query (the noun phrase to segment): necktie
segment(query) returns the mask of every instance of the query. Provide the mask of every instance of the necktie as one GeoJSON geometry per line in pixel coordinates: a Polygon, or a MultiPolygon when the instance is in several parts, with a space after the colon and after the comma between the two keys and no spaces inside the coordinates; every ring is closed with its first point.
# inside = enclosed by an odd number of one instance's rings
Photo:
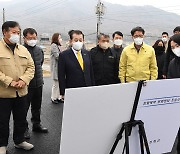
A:
{"type": "Polygon", "coordinates": [[[80,65],[82,69],[83,70],[84,70],[83,61],[82,57],[79,50],[78,52],[77,50],[77,58],[80,65]]]}

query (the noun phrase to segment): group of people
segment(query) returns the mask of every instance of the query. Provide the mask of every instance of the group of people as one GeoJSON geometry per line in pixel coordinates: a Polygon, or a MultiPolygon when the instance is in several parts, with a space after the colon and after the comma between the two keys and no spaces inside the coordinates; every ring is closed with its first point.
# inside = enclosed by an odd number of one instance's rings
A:
{"type": "MultiPolygon", "coordinates": [[[[110,47],[110,36],[106,34],[102,33],[98,36],[98,42],[97,46],[88,51],[84,48],[84,35],[81,31],[77,30],[71,30],[69,33],[70,39],[69,44],[69,48],[63,52],[59,51],[59,58],[56,53],[57,66],[54,72],[58,72],[57,81],[59,84],[60,94],[61,96],[57,96],[56,101],[60,97],[62,103],[66,88],[71,88],[91,86],[95,86],[112,84],[129,82],[141,80],[152,80],[161,79],[172,78],[170,74],[172,70],[173,72],[170,62],[173,58],[178,57],[173,51],[171,43],[174,36],[169,39],[168,32],[162,32],[162,38],[156,41],[152,47],[144,42],[145,34],[145,30],[141,27],[136,27],[131,30],[131,34],[133,42],[129,45],[125,47],[123,45],[123,36],[122,32],[118,31],[114,32],[112,36],[113,43],[113,47],[110,47]]],[[[179,36],[180,30],[180,25],[173,30],[175,36],[179,36]]],[[[52,42],[52,52],[54,45],[52,42]]],[[[53,96],[51,101],[54,101],[53,96]]],[[[61,36],[59,33],[59,39],[61,36]]]]}
{"type": "Polygon", "coordinates": [[[13,134],[13,138],[16,148],[27,150],[31,150],[35,146],[25,141],[30,138],[30,136],[27,118],[27,114],[31,104],[31,111],[32,115],[31,119],[32,123],[32,131],[39,133],[47,133],[48,129],[42,126],[40,117],[41,109],[42,98],[43,80],[42,65],[44,60],[44,53],[40,47],[36,46],[37,42],[37,34],[36,30],[32,28],[28,28],[23,31],[24,45],[18,44],[20,36],[20,27],[18,23],[14,21],[6,21],[2,26],[3,39],[0,42],[0,154],[6,154],[7,150],[8,141],[9,135],[9,124],[11,113],[13,114],[13,121],[14,127],[13,134]]]}
{"type": "MultiPolygon", "coordinates": [[[[136,27],[131,30],[131,34],[133,42],[129,45],[123,48],[123,34],[119,30],[113,33],[112,38],[114,45],[110,48],[110,36],[106,34],[102,33],[98,36],[98,42],[97,46],[88,51],[85,49],[84,42],[84,34],[79,30],[71,30],[69,33],[69,46],[67,50],[63,51],[60,48],[62,40],[60,33],[53,33],[50,52],[51,70],[53,81],[51,96],[51,101],[56,104],[64,102],[65,96],[65,89],[81,87],[106,85],[111,84],[124,83],[141,80],[152,80],[170,78],[180,78],[180,25],[174,29],[174,35],[169,39],[168,32],[163,32],[161,40],[157,40],[153,46],[148,45],[144,42],[145,30],[141,27],[136,27]]],[[[18,44],[20,33],[20,27],[18,23],[14,21],[7,21],[2,26],[3,39],[0,42],[0,154],[6,154],[9,135],[9,123],[11,112],[13,116],[14,125],[13,138],[16,148],[20,148],[26,150],[31,150],[34,146],[26,141],[30,136],[27,118],[27,113],[31,104],[32,122],[32,131],[40,133],[47,133],[48,129],[42,126],[40,117],[42,100],[43,84],[43,77],[42,66],[44,59],[44,54],[41,48],[37,46],[37,33],[35,29],[31,28],[27,28],[23,31],[24,45],[18,44]]],[[[178,145],[178,151],[180,148],[180,142],[178,145]]]]}
{"type": "MultiPolygon", "coordinates": [[[[95,86],[129,82],[143,80],[151,80],[171,78],[180,78],[180,25],[173,30],[174,35],[170,39],[167,32],[162,32],[162,38],[156,41],[153,46],[147,45],[144,41],[145,34],[145,30],[141,27],[136,27],[131,30],[131,34],[133,41],[132,43],[124,48],[122,47],[123,41],[123,34],[118,31],[112,34],[114,46],[110,49],[110,36],[102,33],[98,37],[98,45],[94,48],[89,51],[86,50],[83,45],[84,43],[84,35],[81,31],[77,30],[73,30],[69,32],[70,39],[69,43],[70,45],[68,49],[64,51],[59,53],[59,57],[57,60],[58,65],[56,70],[58,73],[58,79],[60,91],[61,99],[63,100],[65,96],[65,88],[73,88],[91,86],[95,86]]],[[[178,143],[177,150],[180,154],[180,133],[178,133],[178,143]]]]}

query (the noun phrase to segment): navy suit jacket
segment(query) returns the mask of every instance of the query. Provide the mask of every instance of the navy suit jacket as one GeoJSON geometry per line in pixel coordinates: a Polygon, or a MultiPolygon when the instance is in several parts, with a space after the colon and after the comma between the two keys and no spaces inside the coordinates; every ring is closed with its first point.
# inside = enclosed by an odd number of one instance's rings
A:
{"type": "Polygon", "coordinates": [[[93,86],[94,84],[94,80],[92,66],[90,54],[90,52],[86,50],[82,49],[81,52],[83,60],[84,68],[84,70],[82,70],[80,65],[72,49],[68,49],[59,54],[58,67],[58,77],[60,90],[60,94],[63,95],[64,95],[66,87],[67,88],[73,88],[82,87],[93,86]]]}

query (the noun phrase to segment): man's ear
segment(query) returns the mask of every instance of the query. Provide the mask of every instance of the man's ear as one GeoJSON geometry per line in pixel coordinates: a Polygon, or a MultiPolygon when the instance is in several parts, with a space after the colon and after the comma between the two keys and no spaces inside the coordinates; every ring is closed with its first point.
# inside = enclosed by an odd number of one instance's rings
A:
{"type": "Polygon", "coordinates": [[[5,29],[2,31],[4,37],[6,30],[5,29]]]}
{"type": "Polygon", "coordinates": [[[100,44],[99,41],[99,39],[97,43],[99,45],[100,44]]]}

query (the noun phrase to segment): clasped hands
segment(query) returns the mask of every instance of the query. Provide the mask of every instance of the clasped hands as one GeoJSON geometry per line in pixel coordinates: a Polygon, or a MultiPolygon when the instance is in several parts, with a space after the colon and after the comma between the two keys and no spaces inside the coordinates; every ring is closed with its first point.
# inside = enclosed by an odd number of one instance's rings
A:
{"type": "Polygon", "coordinates": [[[12,87],[20,89],[25,87],[26,85],[26,84],[23,80],[15,81],[13,80],[10,85],[12,87]]]}

